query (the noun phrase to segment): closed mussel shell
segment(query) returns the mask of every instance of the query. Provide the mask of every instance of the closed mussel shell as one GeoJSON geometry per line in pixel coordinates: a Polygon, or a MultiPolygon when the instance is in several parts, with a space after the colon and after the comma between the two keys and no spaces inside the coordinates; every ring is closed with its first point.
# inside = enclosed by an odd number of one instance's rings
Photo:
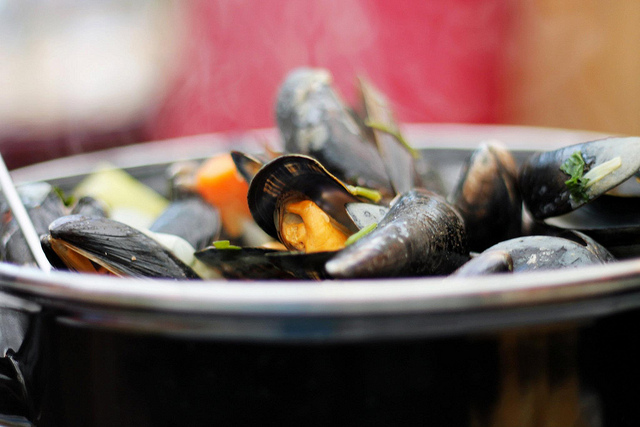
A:
{"type": "Polygon", "coordinates": [[[630,178],[640,169],[640,137],[621,137],[602,139],[564,147],[557,150],[534,154],[524,162],[520,169],[519,180],[520,188],[524,203],[533,218],[539,220],[567,213],[599,197],[630,178]],[[615,161],[619,163],[615,168],[605,173],[597,180],[592,180],[584,190],[584,198],[577,198],[572,195],[566,182],[570,177],[561,168],[570,157],[579,151],[585,163],[585,172],[605,163],[615,161]]]}
{"type": "Polygon", "coordinates": [[[331,74],[325,69],[298,68],[287,75],[279,90],[276,103],[276,116],[278,128],[283,136],[286,152],[310,155],[318,160],[333,174],[341,180],[351,185],[357,185],[375,189],[392,198],[393,190],[383,160],[374,144],[369,140],[351,111],[344,103],[333,88],[331,74]]]}
{"type": "Polygon", "coordinates": [[[351,194],[344,184],[326,170],[317,160],[305,155],[286,155],[279,157],[264,165],[252,179],[248,192],[248,204],[252,215],[257,224],[268,234],[277,239],[278,235],[280,204],[292,195],[296,194],[309,199],[319,206],[324,212],[340,224],[355,233],[357,228],[346,212],[345,204],[352,202],[360,202],[358,198],[351,194]]]}
{"type": "Polygon", "coordinates": [[[468,277],[491,274],[511,272],[513,271],[513,261],[508,251],[500,250],[493,250],[489,251],[486,251],[473,257],[467,262],[452,273],[452,276],[459,277],[468,277]]]}
{"type": "Polygon", "coordinates": [[[351,245],[338,252],[325,266],[329,275],[336,278],[377,277],[399,277],[449,274],[468,260],[469,254],[463,220],[458,212],[440,196],[426,190],[417,189],[402,194],[374,230],[351,245]]]}
{"type": "Polygon", "coordinates": [[[540,236],[524,236],[501,242],[489,248],[484,252],[502,251],[509,253],[513,262],[513,273],[540,270],[549,270],[565,268],[575,268],[588,265],[601,264],[613,261],[613,257],[608,251],[586,236],[574,235],[568,238],[542,235],[540,236]]]}
{"type": "Polygon", "coordinates": [[[487,142],[482,144],[472,155],[464,166],[458,184],[448,199],[458,210],[465,220],[465,225],[469,241],[469,248],[473,251],[481,251],[498,242],[521,235],[522,213],[522,200],[518,189],[517,176],[517,170],[514,158],[508,150],[500,144],[495,142],[487,142]]]}
{"type": "Polygon", "coordinates": [[[169,205],[152,224],[149,228],[150,231],[175,235],[185,239],[195,250],[204,249],[220,236],[222,224],[218,210],[213,206],[205,201],[199,196],[194,194],[189,197],[172,201],[169,205]]]}

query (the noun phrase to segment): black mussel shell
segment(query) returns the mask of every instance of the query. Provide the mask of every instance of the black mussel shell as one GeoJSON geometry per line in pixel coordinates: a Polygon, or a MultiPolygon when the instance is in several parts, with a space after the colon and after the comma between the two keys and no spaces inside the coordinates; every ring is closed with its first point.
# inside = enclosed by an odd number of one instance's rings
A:
{"type": "Polygon", "coordinates": [[[346,213],[345,204],[361,200],[354,196],[337,178],[332,175],[316,160],[308,156],[300,155],[287,155],[279,157],[264,165],[251,181],[248,192],[248,205],[255,222],[270,236],[277,239],[279,219],[277,214],[280,203],[293,193],[299,193],[316,203],[321,209],[340,224],[354,232],[358,230],[346,213]]]}
{"type": "Polygon", "coordinates": [[[458,210],[464,219],[469,243],[470,251],[481,251],[501,241],[516,237],[522,234],[522,200],[518,189],[516,161],[506,148],[495,142],[487,142],[480,145],[464,166],[458,184],[448,199],[458,210]]]}
{"type": "MultiPolygon", "coordinates": [[[[41,235],[48,233],[48,225],[56,219],[67,214],[67,210],[60,196],[50,184],[43,182],[38,182],[18,186],[17,190],[21,200],[31,219],[37,234],[41,235]]],[[[0,260],[18,265],[35,264],[33,256],[16,220],[11,213],[8,204],[0,195],[0,209],[3,215],[0,225],[0,260]]]]}
{"type": "MultiPolygon", "coordinates": [[[[180,279],[199,279],[196,273],[163,246],[140,231],[122,223],[107,218],[91,217],[86,217],[79,215],[70,215],[57,219],[50,224],[48,242],[61,259],[65,259],[55,246],[61,245],[83,255],[93,263],[101,266],[115,274],[121,276],[180,279]]],[[[71,270],[74,266],[68,266],[71,270]]]]}
{"type": "Polygon", "coordinates": [[[72,215],[81,215],[91,217],[108,217],[108,209],[107,205],[103,202],[91,196],[82,196],[75,204],[72,209],[70,213],[72,215]]]}
{"type": "Polygon", "coordinates": [[[396,194],[404,193],[418,186],[417,182],[419,177],[415,169],[413,153],[408,150],[395,135],[387,131],[400,134],[399,126],[395,118],[388,101],[382,93],[369,82],[361,78],[359,81],[361,94],[366,117],[365,122],[384,126],[386,130],[377,129],[375,125],[372,133],[393,188],[396,194]]]}
{"type": "Polygon", "coordinates": [[[320,252],[310,253],[283,251],[273,249],[249,247],[245,247],[233,249],[217,249],[213,247],[209,247],[194,254],[199,260],[218,271],[224,277],[230,279],[252,280],[289,279],[312,279],[316,280],[326,278],[324,267],[325,262],[334,254],[330,252],[320,252]]]}
{"type": "Polygon", "coordinates": [[[288,251],[282,251],[268,254],[267,257],[269,261],[283,271],[287,272],[297,279],[307,279],[318,280],[328,278],[324,266],[329,259],[335,255],[335,252],[329,252],[329,251],[308,253],[288,251]]]}
{"type": "Polygon", "coordinates": [[[336,253],[335,257],[328,261],[325,267],[329,275],[336,278],[377,277],[399,277],[449,274],[468,260],[469,254],[463,220],[457,211],[441,197],[429,191],[416,189],[401,195],[375,229],[351,245],[336,253]]]}
{"type": "Polygon", "coordinates": [[[473,257],[467,262],[452,273],[452,276],[463,277],[467,277],[497,273],[513,272],[513,261],[509,252],[501,250],[493,250],[491,251],[486,251],[473,257]]]}
{"type": "Polygon", "coordinates": [[[592,141],[565,147],[556,150],[534,154],[525,161],[520,169],[519,181],[521,193],[526,207],[534,219],[539,220],[567,213],[601,196],[630,178],[640,169],[640,137],[620,137],[592,141]],[[592,168],[619,157],[621,161],[621,165],[585,190],[586,200],[578,200],[572,196],[565,182],[569,179],[568,175],[559,168],[577,151],[581,153],[588,169],[592,168]]]}
{"type": "Polygon", "coordinates": [[[220,236],[222,226],[219,212],[215,207],[205,201],[200,197],[195,194],[190,197],[173,201],[169,205],[152,224],[149,228],[150,231],[175,235],[180,237],[187,241],[195,250],[203,249],[209,245],[220,236]]]}
{"type": "Polygon", "coordinates": [[[618,197],[605,195],[576,210],[561,216],[548,218],[542,223],[538,223],[533,226],[536,232],[548,234],[557,234],[567,230],[576,230],[589,236],[604,246],[617,258],[627,258],[640,255],[640,198],[634,197],[618,197]]]}
{"type": "Polygon", "coordinates": [[[386,195],[393,195],[393,190],[382,159],[375,146],[366,136],[352,114],[332,88],[330,72],[322,69],[300,68],[291,72],[280,87],[276,104],[276,114],[277,124],[285,143],[285,151],[289,153],[310,155],[322,163],[328,170],[342,181],[352,185],[357,185],[375,189],[386,195]]]}
{"type": "Polygon", "coordinates": [[[237,151],[231,151],[230,155],[235,165],[237,170],[247,183],[250,183],[253,178],[260,169],[264,164],[264,162],[256,157],[249,154],[237,151]]]}
{"type": "Polygon", "coordinates": [[[274,249],[247,247],[228,249],[218,249],[214,247],[208,247],[195,253],[196,258],[218,272],[224,277],[228,279],[255,280],[282,279],[293,279],[292,275],[274,265],[267,257],[268,254],[280,252],[274,249]]]}
{"type": "Polygon", "coordinates": [[[527,236],[511,239],[497,244],[489,248],[484,252],[501,251],[508,252],[513,261],[513,273],[540,270],[549,270],[567,268],[576,268],[588,265],[603,264],[611,261],[613,257],[600,249],[595,250],[589,246],[591,242],[576,238],[569,239],[560,237],[543,235],[544,236],[527,236]]]}

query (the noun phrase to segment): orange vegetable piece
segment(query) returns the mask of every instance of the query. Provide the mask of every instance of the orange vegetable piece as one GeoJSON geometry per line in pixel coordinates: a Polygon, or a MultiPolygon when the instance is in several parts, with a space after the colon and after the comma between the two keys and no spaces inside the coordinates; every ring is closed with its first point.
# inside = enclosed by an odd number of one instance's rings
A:
{"type": "Polygon", "coordinates": [[[223,226],[230,237],[238,237],[242,232],[244,221],[251,217],[247,201],[248,184],[237,171],[231,155],[227,153],[215,156],[205,161],[196,172],[196,189],[201,196],[219,210],[223,226]]]}

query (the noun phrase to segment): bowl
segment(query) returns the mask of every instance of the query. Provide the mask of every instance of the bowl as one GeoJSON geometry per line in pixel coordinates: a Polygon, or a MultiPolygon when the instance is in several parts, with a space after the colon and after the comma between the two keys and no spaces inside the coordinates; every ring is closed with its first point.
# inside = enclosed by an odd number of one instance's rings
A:
{"type": "MultiPolygon", "coordinates": [[[[640,389],[636,327],[640,310],[640,259],[577,269],[465,278],[442,277],[322,281],[238,281],[210,280],[198,282],[112,278],[55,271],[47,274],[30,267],[0,264],[0,343],[2,347],[0,395],[0,412],[7,418],[40,425],[144,425],[255,424],[269,420],[285,424],[413,425],[426,422],[439,425],[539,425],[545,421],[569,425],[621,425],[640,418],[632,397],[640,389]]],[[[201,159],[227,149],[257,150],[265,140],[278,144],[276,131],[269,129],[233,134],[213,134],[146,143],[61,159],[12,171],[15,182],[45,180],[68,189],[104,160],[121,167],[152,187],[163,190],[166,165],[180,159],[201,159]]],[[[407,124],[404,135],[442,171],[445,184],[451,186],[469,154],[482,140],[497,139],[506,145],[520,161],[530,153],[603,137],[593,132],[512,126],[439,124],[407,124]]]]}

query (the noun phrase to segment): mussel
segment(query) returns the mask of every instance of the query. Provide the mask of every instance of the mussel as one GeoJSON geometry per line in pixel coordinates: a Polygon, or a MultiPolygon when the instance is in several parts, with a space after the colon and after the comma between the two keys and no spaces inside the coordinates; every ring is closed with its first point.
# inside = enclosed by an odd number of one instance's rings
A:
{"type": "Polygon", "coordinates": [[[359,84],[365,116],[365,125],[372,127],[372,134],[394,190],[396,194],[404,193],[420,185],[414,162],[414,157],[419,157],[418,152],[407,146],[407,142],[403,140],[399,127],[386,97],[369,82],[361,78],[359,84]]]}
{"type": "Polygon", "coordinates": [[[326,273],[323,268],[324,264],[334,253],[325,251],[310,253],[277,250],[268,248],[246,247],[218,248],[211,246],[195,253],[196,257],[201,261],[217,271],[224,277],[230,279],[250,280],[289,279],[309,279],[316,280],[326,278],[326,273]]]}
{"type": "Polygon", "coordinates": [[[520,170],[520,187],[526,209],[538,223],[533,225],[534,230],[553,234],[563,230],[578,230],[593,237],[618,257],[627,257],[640,254],[640,218],[637,213],[640,200],[637,196],[637,177],[640,166],[640,137],[619,137],[586,142],[534,155],[525,161],[520,170]]]}
{"type": "Polygon", "coordinates": [[[43,240],[43,249],[54,265],[59,265],[61,261],[70,269],[76,271],[135,277],[179,279],[196,279],[200,278],[193,270],[165,247],[139,230],[114,220],[98,217],[87,217],[79,215],[69,215],[57,219],[49,225],[49,233],[43,240]]]}
{"type": "MultiPolygon", "coordinates": [[[[67,210],[60,196],[50,184],[42,182],[23,185],[17,188],[19,195],[33,223],[35,229],[38,234],[46,233],[48,225],[55,219],[67,214],[67,210]]],[[[0,209],[3,215],[0,225],[0,260],[20,265],[36,263],[17,222],[11,213],[8,206],[2,198],[0,209]]]]}
{"type": "Polygon", "coordinates": [[[255,221],[266,233],[282,242],[288,249],[307,252],[337,249],[341,247],[348,236],[358,230],[344,208],[347,203],[361,201],[339,180],[325,169],[317,160],[305,155],[286,155],[277,158],[264,165],[253,178],[249,187],[248,196],[249,208],[255,221]]]}
{"type": "Polygon", "coordinates": [[[580,233],[573,232],[567,233],[563,237],[542,235],[518,237],[501,242],[489,248],[484,252],[489,253],[500,251],[508,253],[513,261],[513,273],[528,271],[574,268],[588,265],[603,264],[613,261],[614,258],[609,251],[587,236],[580,233]]]}
{"type": "Polygon", "coordinates": [[[513,272],[513,260],[510,253],[505,250],[491,250],[475,255],[467,262],[453,272],[451,276],[462,277],[468,277],[488,274],[513,272]]]}
{"type": "Polygon", "coordinates": [[[522,213],[522,201],[518,187],[517,178],[517,167],[514,159],[510,152],[501,144],[495,141],[488,141],[481,144],[464,166],[458,184],[448,199],[458,210],[464,219],[468,237],[470,251],[481,251],[494,244],[521,235],[522,213]]]}
{"type": "Polygon", "coordinates": [[[153,223],[149,228],[150,231],[171,234],[183,238],[196,250],[202,249],[206,247],[219,237],[221,230],[221,224],[219,212],[215,207],[205,201],[200,197],[195,194],[190,197],[173,201],[153,223]]]}
{"type": "Polygon", "coordinates": [[[276,103],[276,120],[285,144],[285,150],[289,153],[310,155],[316,159],[337,178],[346,183],[375,189],[389,196],[394,194],[384,163],[376,147],[367,137],[352,113],[338,96],[331,85],[331,74],[325,69],[299,68],[289,73],[279,90],[276,103]]]}
{"type": "Polygon", "coordinates": [[[619,137],[591,141],[533,155],[524,162],[520,169],[519,182],[523,200],[527,209],[535,220],[540,220],[565,214],[603,195],[635,175],[640,168],[640,137],[619,137]]]}
{"type": "Polygon", "coordinates": [[[439,195],[424,189],[415,189],[401,195],[374,230],[340,251],[326,263],[325,267],[328,274],[335,278],[376,277],[398,277],[449,274],[468,260],[469,254],[463,220],[459,213],[439,195]]]}

